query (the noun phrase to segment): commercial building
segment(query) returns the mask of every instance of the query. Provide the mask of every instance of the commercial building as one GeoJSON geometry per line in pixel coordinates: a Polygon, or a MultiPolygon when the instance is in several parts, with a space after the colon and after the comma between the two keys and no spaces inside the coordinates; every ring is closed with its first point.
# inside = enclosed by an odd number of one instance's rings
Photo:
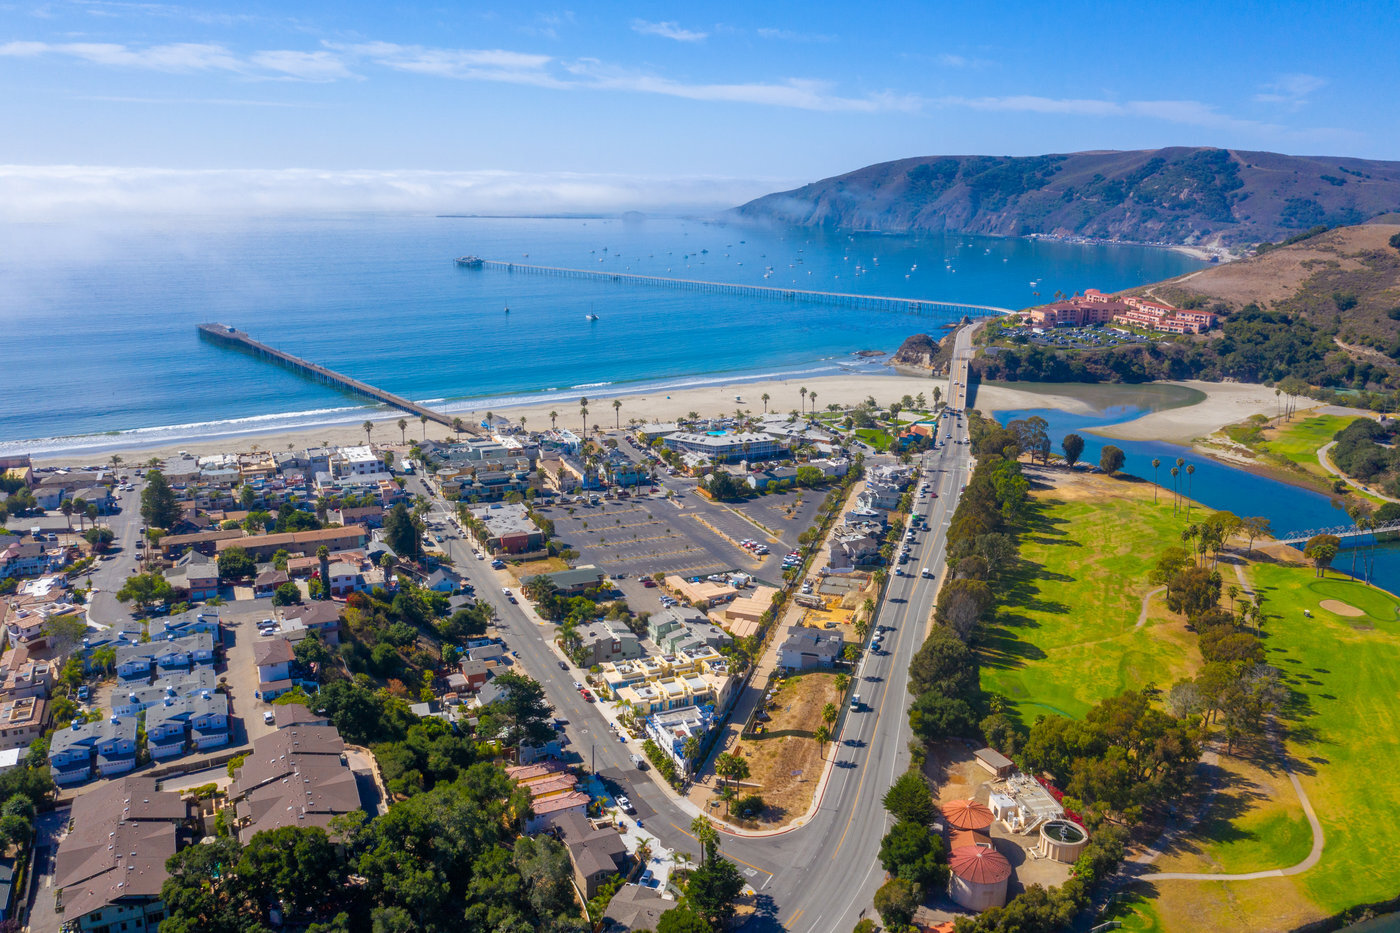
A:
{"type": "Polygon", "coordinates": [[[564,571],[560,571],[523,578],[523,582],[527,585],[541,576],[547,576],[560,595],[569,596],[583,595],[587,590],[599,587],[605,579],[605,573],[595,565],[589,564],[564,571]]]}
{"type": "Polygon", "coordinates": [[[663,443],[666,448],[681,454],[699,454],[715,464],[734,462],[742,460],[751,462],[791,457],[791,452],[785,444],[767,433],[757,432],[722,432],[700,433],[678,432],[664,436],[663,443]]]}
{"type": "Polygon", "coordinates": [[[685,706],[654,713],[646,718],[646,731],[661,749],[673,759],[682,774],[690,774],[691,762],[685,753],[686,742],[693,737],[702,741],[711,728],[714,710],[707,706],[685,706]]]}
{"type": "Polygon", "coordinates": [[[493,554],[521,554],[542,550],[546,543],[546,536],[533,520],[525,505],[517,503],[498,503],[471,509],[472,515],[484,525],[486,536],[483,545],[493,554]]]}

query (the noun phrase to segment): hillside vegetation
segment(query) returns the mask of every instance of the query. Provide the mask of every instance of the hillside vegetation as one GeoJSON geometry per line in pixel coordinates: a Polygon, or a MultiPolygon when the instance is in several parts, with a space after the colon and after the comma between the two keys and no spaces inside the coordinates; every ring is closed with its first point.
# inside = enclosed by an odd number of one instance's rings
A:
{"type": "Polygon", "coordinates": [[[1356,224],[1400,208],[1400,163],[1335,157],[1308,157],[1212,148],[1174,147],[1155,150],[1097,151],[1027,157],[929,156],[876,164],[798,188],[761,197],[736,209],[739,216],[795,225],[896,233],[943,232],[1015,236],[1038,234],[1180,244],[1247,244],[1278,240],[1314,227],[1356,224]]]}
{"type": "Polygon", "coordinates": [[[1133,382],[1191,378],[1289,384],[1288,392],[1387,411],[1400,410],[1400,225],[1375,224],[1322,232],[1262,251],[1252,258],[1200,271],[1135,291],[1191,308],[1201,308],[1221,314],[1221,325],[1206,336],[1163,337],[1156,342],[1097,349],[1067,351],[1036,345],[1001,329],[1013,320],[987,326],[984,341],[992,346],[972,364],[981,378],[1035,381],[1133,382]]]}

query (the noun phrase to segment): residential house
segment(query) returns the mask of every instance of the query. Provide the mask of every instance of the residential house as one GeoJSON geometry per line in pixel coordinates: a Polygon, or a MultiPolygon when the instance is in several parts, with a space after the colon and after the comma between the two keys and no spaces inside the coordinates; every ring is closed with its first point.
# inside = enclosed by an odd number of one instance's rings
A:
{"type": "Polygon", "coordinates": [[[574,873],[575,884],[586,900],[594,897],[602,884],[616,874],[625,874],[630,864],[630,857],[617,829],[609,821],[596,825],[591,821],[574,813],[565,813],[555,819],[554,824],[567,851],[574,873]]]}
{"type": "Polygon", "coordinates": [[[658,929],[662,914],[675,907],[675,901],[663,898],[658,890],[648,886],[632,883],[621,885],[610,901],[605,912],[599,928],[600,933],[628,933],[635,930],[658,929]]]}
{"type": "Polygon", "coordinates": [[[280,586],[290,581],[289,574],[285,570],[269,569],[261,572],[256,576],[253,586],[253,594],[255,598],[264,598],[273,596],[280,586]]]}
{"type": "Polygon", "coordinates": [[[844,645],[842,635],[838,632],[827,632],[811,628],[798,628],[779,648],[779,666],[790,670],[797,671],[831,667],[841,656],[844,645]]]}
{"type": "Polygon", "coordinates": [[[95,767],[100,777],[110,777],[131,771],[135,766],[137,723],[133,718],[112,717],[94,722],[80,723],[75,721],[71,726],[54,731],[50,746],[50,765],[55,784],[66,785],[80,782],[92,776],[95,767]]]}
{"type": "Polygon", "coordinates": [[[31,696],[6,696],[0,700],[0,749],[26,748],[44,733],[47,713],[47,702],[43,697],[31,696]]]}
{"type": "Polygon", "coordinates": [[[330,725],[329,719],[325,715],[312,713],[304,704],[286,703],[275,706],[275,724],[278,729],[300,726],[316,726],[325,727],[330,725]]]}
{"type": "Polygon", "coordinates": [[[288,622],[294,621],[307,630],[317,633],[323,642],[329,646],[339,645],[340,639],[341,613],[344,607],[329,601],[314,601],[306,604],[284,607],[280,611],[284,629],[288,622]]]}
{"type": "Polygon", "coordinates": [[[847,523],[834,528],[828,541],[827,571],[835,573],[849,572],[860,566],[878,561],[883,535],[878,527],[870,523],[851,524],[847,523]]]}
{"type": "Polygon", "coordinates": [[[188,600],[201,601],[218,597],[219,579],[217,561],[198,551],[192,550],[176,560],[174,567],[164,575],[174,589],[188,591],[188,600]]]}
{"type": "Polygon", "coordinates": [[[219,543],[229,541],[237,543],[246,536],[242,529],[217,529],[183,534],[167,535],[159,539],[159,546],[166,559],[175,560],[191,549],[207,556],[215,556],[219,543]]]}
{"type": "Polygon", "coordinates": [[[6,653],[0,661],[0,690],[0,696],[13,699],[28,697],[48,698],[54,678],[54,664],[49,661],[32,659],[28,646],[20,645],[6,653]]]}
{"type": "Polygon", "coordinates": [[[112,714],[121,718],[136,717],[150,707],[161,704],[167,699],[175,699],[212,691],[218,687],[217,675],[211,667],[198,667],[188,672],[158,679],[150,685],[118,686],[112,690],[109,701],[112,714]]]}
{"type": "Polygon", "coordinates": [[[208,607],[152,620],[149,624],[149,636],[152,641],[167,640],[171,637],[180,638],[190,635],[207,634],[216,642],[220,639],[220,621],[217,609],[208,607]]]}
{"type": "Polygon", "coordinates": [[[577,790],[577,778],[555,762],[542,762],[505,768],[508,778],[531,794],[532,814],[525,822],[524,831],[532,835],[553,827],[556,820],[572,813],[584,818],[590,798],[588,793],[577,790]]]}
{"type": "Polygon", "coordinates": [[[195,805],[178,793],[157,791],[154,779],[131,776],[79,796],[73,802],[66,835],[60,840],[54,864],[53,888],[64,929],[97,933],[156,933],[166,914],[159,892],[167,876],[166,862],[177,850],[194,841],[195,805]]]}
{"type": "Polygon", "coordinates": [[[639,657],[643,654],[639,638],[623,622],[603,620],[579,627],[578,636],[584,655],[580,665],[586,668],[609,661],[639,657]]]}
{"type": "Polygon", "coordinates": [[[236,833],[244,844],[259,832],[286,826],[318,826],[326,829],[334,818],[362,807],[355,776],[345,756],[345,745],[337,730],[332,726],[292,725],[254,739],[251,752],[235,773],[227,795],[234,805],[236,833]]]}
{"type": "Polygon", "coordinates": [[[332,522],[345,526],[355,524],[364,526],[371,529],[383,527],[384,508],[378,505],[374,506],[345,507],[328,511],[328,519],[332,522]]]}
{"type": "Polygon", "coordinates": [[[459,661],[460,674],[464,681],[463,685],[466,691],[474,693],[480,690],[486,683],[490,676],[490,668],[484,660],[475,660],[468,657],[459,661]]]}
{"type": "Polygon", "coordinates": [[[268,702],[293,688],[291,667],[295,662],[295,654],[289,641],[281,637],[271,637],[259,641],[255,648],[254,657],[259,677],[258,698],[268,702]]]}
{"type": "Polygon", "coordinates": [[[786,483],[790,486],[796,482],[797,469],[795,466],[779,466],[768,469],[749,473],[744,480],[750,488],[757,490],[765,490],[775,483],[786,483]]]}
{"type": "Polygon", "coordinates": [[[145,712],[145,727],[151,756],[158,760],[177,756],[184,753],[188,743],[192,743],[195,752],[225,746],[229,742],[228,699],[226,694],[215,691],[203,691],[197,694],[165,698],[159,703],[148,707],[145,712]]]}

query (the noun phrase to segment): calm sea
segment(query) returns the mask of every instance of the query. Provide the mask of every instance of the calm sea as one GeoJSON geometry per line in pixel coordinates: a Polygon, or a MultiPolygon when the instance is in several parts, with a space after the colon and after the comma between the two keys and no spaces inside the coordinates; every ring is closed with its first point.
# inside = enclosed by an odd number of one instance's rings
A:
{"type": "Polygon", "coordinates": [[[463,254],[548,265],[1017,307],[1090,286],[1111,290],[1165,278],[1200,266],[1195,260],[1166,250],[966,237],[895,237],[749,228],[687,219],[512,219],[360,214],[247,220],[197,218],[115,224],[10,224],[0,256],[0,315],[10,379],[0,411],[0,452],[77,450],[363,419],[361,401],[195,337],[197,322],[223,321],[271,344],[413,399],[461,411],[551,394],[562,398],[715,382],[725,377],[828,373],[860,364],[850,354],[861,349],[893,350],[908,334],[935,329],[948,320],[899,314],[455,267],[452,258],[463,254]]]}

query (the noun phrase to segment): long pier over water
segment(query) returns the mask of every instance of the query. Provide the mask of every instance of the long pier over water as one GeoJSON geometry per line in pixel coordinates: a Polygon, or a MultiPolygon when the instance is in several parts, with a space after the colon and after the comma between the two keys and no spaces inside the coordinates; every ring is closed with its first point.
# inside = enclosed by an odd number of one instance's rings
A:
{"type": "Polygon", "coordinates": [[[1011,309],[985,305],[798,289],[755,285],[735,284],[661,276],[544,266],[492,260],[477,260],[460,259],[457,264],[468,267],[488,266],[512,272],[617,282],[692,291],[789,301],[801,301],[861,309],[921,315],[945,314],[979,316],[1011,313],[1011,309]]]}
{"type": "Polygon", "coordinates": [[[197,326],[201,337],[220,344],[242,350],[285,366],[306,377],[344,389],[393,407],[450,427],[460,422],[465,430],[469,426],[461,419],[440,413],[412,401],[261,343],[245,333],[223,323],[205,323],[197,326]]]}

